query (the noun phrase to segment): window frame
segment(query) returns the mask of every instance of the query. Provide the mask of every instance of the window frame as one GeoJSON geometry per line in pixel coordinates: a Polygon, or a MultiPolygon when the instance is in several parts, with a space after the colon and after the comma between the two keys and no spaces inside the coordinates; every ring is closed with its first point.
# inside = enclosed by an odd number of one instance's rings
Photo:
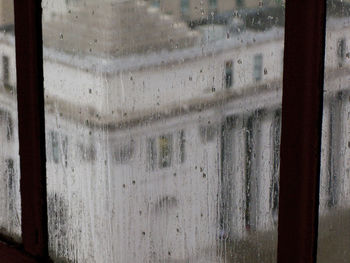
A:
{"type": "Polygon", "coordinates": [[[323,102],[324,68],[326,11],[326,0],[297,0],[293,1],[286,1],[286,9],[283,78],[281,146],[280,153],[280,184],[279,205],[277,262],[316,262],[317,256],[319,197],[320,163],[323,102]]]}
{"type": "MultiPolygon", "coordinates": [[[[295,0],[286,2],[286,10],[282,111],[280,182],[278,240],[277,262],[316,262],[317,252],[318,213],[321,132],[323,91],[326,7],[326,0],[295,0]]],[[[22,243],[18,245],[0,236],[0,258],[8,262],[50,262],[48,254],[48,231],[47,220],[45,130],[43,76],[43,58],[41,8],[41,1],[31,0],[24,1],[14,0],[16,49],[17,88],[18,104],[20,168],[21,173],[22,243]]]]}

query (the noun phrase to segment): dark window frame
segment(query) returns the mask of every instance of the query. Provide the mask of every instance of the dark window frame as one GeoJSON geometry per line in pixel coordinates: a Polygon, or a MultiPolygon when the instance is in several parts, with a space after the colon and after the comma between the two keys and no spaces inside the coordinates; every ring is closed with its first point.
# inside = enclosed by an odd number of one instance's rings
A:
{"type": "MultiPolygon", "coordinates": [[[[280,182],[278,240],[278,262],[316,262],[317,251],[318,203],[322,109],[325,41],[325,0],[295,0],[286,2],[286,12],[282,115],[280,182]]],[[[41,1],[31,0],[23,1],[15,0],[15,26],[18,110],[21,180],[22,228],[22,244],[17,245],[0,236],[0,258],[6,262],[49,262],[47,220],[45,134],[43,82],[43,62],[41,8],[41,1]]]]}

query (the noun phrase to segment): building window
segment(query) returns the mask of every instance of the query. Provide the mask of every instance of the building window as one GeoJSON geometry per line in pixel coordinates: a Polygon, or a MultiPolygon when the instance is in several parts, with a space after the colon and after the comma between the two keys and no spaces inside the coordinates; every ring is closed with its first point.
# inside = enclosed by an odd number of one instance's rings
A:
{"type": "Polygon", "coordinates": [[[185,134],[183,130],[182,129],[179,133],[179,157],[180,163],[184,163],[185,161],[185,144],[186,140],[185,139],[185,134]]]}
{"type": "Polygon", "coordinates": [[[172,156],[172,139],[173,141],[172,135],[162,135],[164,136],[160,136],[158,140],[159,154],[159,167],[162,168],[170,167],[171,166],[172,156]]]}
{"type": "Polygon", "coordinates": [[[327,203],[328,207],[337,207],[339,200],[339,194],[341,183],[339,180],[341,172],[340,163],[341,158],[342,140],[342,133],[343,129],[342,127],[344,124],[342,118],[342,112],[341,101],[343,100],[342,93],[339,93],[330,99],[329,106],[330,111],[329,115],[327,131],[328,139],[327,178],[328,189],[327,190],[327,203]]]}
{"type": "Polygon", "coordinates": [[[93,143],[88,144],[90,145],[80,144],[79,147],[80,153],[82,157],[83,160],[88,162],[95,161],[97,156],[96,149],[93,143]]]}
{"type": "Polygon", "coordinates": [[[263,57],[262,54],[258,54],[254,56],[254,64],[253,73],[253,77],[255,81],[260,81],[262,78],[263,61],[263,57]]]}
{"type": "Polygon", "coordinates": [[[181,13],[184,17],[185,16],[188,14],[189,10],[189,0],[180,0],[181,2],[181,13]]]}
{"type": "Polygon", "coordinates": [[[209,10],[214,11],[216,11],[217,7],[217,0],[209,0],[209,10]]]}
{"type": "Polygon", "coordinates": [[[52,156],[54,163],[59,163],[60,159],[59,146],[59,142],[58,133],[53,131],[52,130],[50,134],[51,140],[52,152],[52,156]]]}
{"type": "Polygon", "coordinates": [[[8,194],[9,206],[9,211],[12,213],[14,213],[15,206],[14,201],[15,203],[15,199],[13,198],[16,194],[16,187],[15,189],[16,184],[14,180],[15,180],[15,176],[14,161],[13,159],[6,159],[5,162],[6,166],[6,170],[5,172],[7,175],[8,194]]]}
{"type": "Polygon", "coordinates": [[[229,61],[225,62],[225,87],[228,88],[232,87],[233,81],[233,65],[232,61],[229,61]]]}
{"type": "Polygon", "coordinates": [[[13,136],[13,123],[11,115],[8,112],[7,119],[7,140],[10,141],[13,136]]]}
{"type": "Polygon", "coordinates": [[[156,167],[157,159],[157,154],[156,143],[155,139],[151,138],[148,138],[147,141],[147,146],[146,144],[147,150],[147,159],[148,169],[149,171],[153,171],[156,167]]]}
{"type": "Polygon", "coordinates": [[[0,126],[6,128],[6,133],[7,141],[9,141],[12,139],[13,135],[13,121],[10,113],[9,112],[0,110],[0,126]]]}
{"type": "Polygon", "coordinates": [[[10,75],[9,70],[9,57],[7,56],[3,56],[2,59],[2,66],[3,70],[2,74],[3,84],[6,85],[4,86],[9,85],[9,77],[10,79],[9,73],[10,75]]]}
{"type": "Polygon", "coordinates": [[[63,136],[62,141],[62,148],[64,160],[63,159],[64,163],[64,166],[67,167],[68,163],[68,138],[67,136],[63,136]]]}
{"type": "Polygon", "coordinates": [[[117,164],[123,164],[127,162],[132,159],[134,152],[135,149],[134,144],[134,140],[130,140],[130,141],[115,146],[113,153],[112,152],[113,157],[117,164]]]}
{"type": "MultiPolygon", "coordinates": [[[[63,163],[65,167],[67,167],[68,161],[68,137],[63,135],[60,141],[60,135],[57,132],[53,131],[50,132],[51,144],[52,160],[57,164],[58,163],[61,161],[61,156],[63,156],[63,163]],[[62,150],[60,147],[60,142],[62,143],[62,150]]],[[[51,159],[49,156],[48,155],[48,159],[51,159]]]]}
{"type": "Polygon", "coordinates": [[[151,4],[151,6],[158,8],[160,7],[160,0],[153,0],[151,4]]]}
{"type": "Polygon", "coordinates": [[[345,59],[345,52],[346,46],[346,42],[344,38],[343,38],[339,40],[338,39],[337,46],[337,50],[338,66],[341,67],[342,67],[345,59]]]}
{"type": "Polygon", "coordinates": [[[244,5],[244,0],[236,0],[236,6],[239,7],[243,7],[244,5]]]}
{"type": "Polygon", "coordinates": [[[215,125],[208,125],[206,126],[201,126],[199,129],[200,136],[202,143],[212,142],[216,134],[216,129],[215,125]]]}

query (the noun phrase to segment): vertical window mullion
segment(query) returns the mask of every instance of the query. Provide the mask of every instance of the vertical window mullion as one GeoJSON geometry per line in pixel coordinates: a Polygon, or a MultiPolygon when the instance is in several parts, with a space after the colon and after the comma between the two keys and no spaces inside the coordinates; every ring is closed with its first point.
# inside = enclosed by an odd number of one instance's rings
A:
{"type": "Polygon", "coordinates": [[[284,60],[282,115],[281,154],[278,241],[278,262],[316,262],[317,248],[318,214],[321,131],[323,91],[325,37],[325,0],[286,1],[285,47],[284,60]]]}
{"type": "Polygon", "coordinates": [[[43,80],[43,62],[41,8],[41,1],[31,0],[24,1],[14,0],[15,12],[16,63],[17,75],[18,118],[19,122],[19,145],[21,178],[20,182],[22,211],[22,237],[24,250],[28,253],[39,258],[47,258],[48,252],[47,223],[46,190],[45,134],[43,80]]]}

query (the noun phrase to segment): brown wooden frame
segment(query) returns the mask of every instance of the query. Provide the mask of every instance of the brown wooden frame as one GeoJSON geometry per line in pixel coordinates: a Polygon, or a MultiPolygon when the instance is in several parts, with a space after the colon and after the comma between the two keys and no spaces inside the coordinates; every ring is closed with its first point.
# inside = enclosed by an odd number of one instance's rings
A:
{"type": "Polygon", "coordinates": [[[21,176],[20,181],[21,199],[22,221],[22,243],[17,246],[13,244],[0,243],[0,259],[6,262],[45,262],[49,261],[48,254],[47,210],[46,199],[46,172],[45,139],[44,104],[43,83],[43,61],[41,9],[41,1],[31,0],[14,0],[15,22],[16,58],[17,86],[19,141],[20,167],[21,176]]]}
{"type": "MultiPolygon", "coordinates": [[[[318,196],[320,161],[321,126],[324,55],[325,21],[325,0],[286,0],[286,14],[284,64],[281,159],[279,221],[278,234],[278,262],[300,262],[307,263],[316,262],[318,215],[318,196]]],[[[15,6],[15,28],[19,129],[20,160],[21,172],[22,230],[22,245],[16,245],[0,241],[0,256],[1,262],[49,262],[48,253],[47,214],[46,201],[45,138],[44,115],[43,74],[41,7],[41,1],[31,0],[14,0],[15,6]]]]}
{"type": "Polygon", "coordinates": [[[278,241],[278,262],[316,262],[317,252],[318,217],[319,203],[319,183],[323,98],[324,70],[325,34],[326,0],[286,0],[285,42],[283,86],[281,147],[280,158],[280,183],[278,241]]]}

